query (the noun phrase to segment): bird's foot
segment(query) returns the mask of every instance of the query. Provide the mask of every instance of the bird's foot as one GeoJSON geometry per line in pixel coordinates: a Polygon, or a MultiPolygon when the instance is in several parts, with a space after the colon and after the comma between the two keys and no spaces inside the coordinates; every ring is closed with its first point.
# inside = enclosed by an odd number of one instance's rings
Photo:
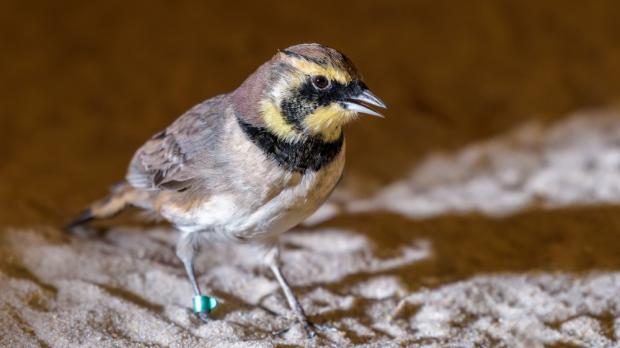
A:
{"type": "Polygon", "coordinates": [[[206,323],[210,320],[208,314],[214,309],[215,309],[218,304],[217,300],[213,297],[206,296],[206,295],[199,294],[195,295],[192,301],[193,305],[193,311],[196,316],[201,320],[206,323]]]}
{"type": "Polygon", "coordinates": [[[208,314],[209,313],[203,312],[195,312],[194,315],[204,323],[208,323],[211,319],[208,314]]]}
{"type": "MultiPolygon", "coordinates": [[[[325,324],[319,324],[313,323],[308,320],[301,320],[300,322],[302,325],[308,339],[311,339],[317,336],[317,332],[334,332],[338,329],[331,325],[325,324]]],[[[284,334],[290,330],[290,327],[274,332],[274,335],[279,336],[284,334]]]]}

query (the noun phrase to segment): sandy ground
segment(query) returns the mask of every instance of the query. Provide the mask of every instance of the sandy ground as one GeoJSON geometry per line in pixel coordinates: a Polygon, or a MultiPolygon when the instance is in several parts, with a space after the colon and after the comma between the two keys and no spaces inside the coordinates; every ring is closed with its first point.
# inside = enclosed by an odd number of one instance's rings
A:
{"type": "Polygon", "coordinates": [[[263,347],[295,345],[318,346],[358,346],[465,347],[486,346],[531,347],[572,345],[588,347],[608,347],[620,344],[620,273],[612,271],[620,266],[620,246],[614,233],[596,233],[598,228],[617,232],[620,224],[619,209],[599,205],[620,202],[620,115],[609,111],[577,113],[550,127],[531,124],[488,141],[473,144],[457,152],[431,154],[410,175],[368,199],[356,199],[343,190],[303,226],[282,236],[284,268],[312,319],[334,327],[313,340],[307,340],[300,326],[287,319],[288,310],[274,278],[252,257],[250,248],[207,245],[197,262],[200,284],[222,301],[211,322],[203,325],[190,312],[191,288],[174,253],[175,232],[168,227],[112,227],[90,237],[70,238],[56,228],[3,228],[0,258],[0,345],[65,347],[170,346],[184,347],[213,346],[263,347]],[[292,328],[280,336],[272,334],[286,327],[292,328]]]}

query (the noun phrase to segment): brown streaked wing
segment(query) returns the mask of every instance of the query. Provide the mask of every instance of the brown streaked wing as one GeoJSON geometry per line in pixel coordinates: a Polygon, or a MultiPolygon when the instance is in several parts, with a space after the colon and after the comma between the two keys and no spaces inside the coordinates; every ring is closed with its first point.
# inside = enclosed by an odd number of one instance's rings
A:
{"type": "Polygon", "coordinates": [[[133,187],[151,190],[170,190],[183,191],[189,188],[200,176],[200,167],[210,160],[208,150],[218,137],[218,128],[224,115],[227,96],[223,95],[208,100],[196,106],[177,119],[174,123],[165,130],[158,133],[145,143],[135,154],[130,164],[126,179],[133,187]]]}

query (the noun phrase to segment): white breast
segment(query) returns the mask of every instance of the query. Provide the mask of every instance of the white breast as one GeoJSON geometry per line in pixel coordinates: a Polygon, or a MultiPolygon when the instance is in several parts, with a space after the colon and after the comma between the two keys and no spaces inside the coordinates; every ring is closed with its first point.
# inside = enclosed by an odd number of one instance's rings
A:
{"type": "Polygon", "coordinates": [[[286,188],[250,215],[247,221],[241,224],[239,229],[234,233],[241,233],[236,237],[246,239],[267,238],[284,232],[298,224],[315,212],[328,197],[337,183],[342,173],[344,165],[344,155],[342,154],[326,168],[319,172],[308,172],[302,176],[298,184],[286,188]]]}
{"type": "Polygon", "coordinates": [[[179,211],[176,206],[166,206],[161,210],[164,217],[174,223],[185,233],[201,232],[206,238],[231,239],[239,241],[248,241],[269,239],[284,232],[298,224],[313,213],[325,201],[336,185],[343,171],[345,159],[345,146],[334,161],[318,172],[308,171],[304,174],[287,172],[253,148],[236,149],[248,155],[242,157],[236,167],[240,169],[229,174],[228,180],[232,183],[229,189],[212,195],[190,210],[179,211]]]}

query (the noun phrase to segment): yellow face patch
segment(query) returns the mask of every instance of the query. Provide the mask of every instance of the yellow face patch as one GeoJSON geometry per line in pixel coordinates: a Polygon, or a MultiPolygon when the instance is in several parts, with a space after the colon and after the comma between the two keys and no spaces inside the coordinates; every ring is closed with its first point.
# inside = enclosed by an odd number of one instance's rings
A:
{"type": "MultiPolygon", "coordinates": [[[[303,122],[303,126],[309,133],[322,136],[325,141],[329,142],[337,140],[341,133],[342,126],[354,118],[356,113],[345,109],[336,103],[316,109],[312,114],[306,116],[303,122]]],[[[270,100],[263,100],[261,103],[261,110],[265,123],[266,127],[280,138],[290,142],[294,142],[303,136],[297,131],[286,121],[281,112],[270,100]]]]}
{"type": "Polygon", "coordinates": [[[322,75],[332,80],[345,84],[349,83],[353,78],[346,72],[331,66],[324,67],[310,61],[298,58],[292,57],[287,57],[287,60],[297,69],[301,72],[307,75],[314,76],[322,75]]]}
{"type": "Polygon", "coordinates": [[[260,109],[267,127],[270,130],[279,137],[289,141],[293,141],[300,136],[293,128],[290,124],[286,122],[281,112],[275,104],[269,99],[261,100],[260,109]]]}
{"type": "Polygon", "coordinates": [[[331,65],[324,66],[305,59],[291,56],[283,55],[285,60],[296,70],[284,76],[273,86],[268,97],[260,102],[260,111],[267,128],[281,139],[291,142],[294,142],[309,134],[321,136],[325,142],[335,141],[340,137],[343,125],[355,117],[356,113],[345,109],[339,104],[335,102],[325,106],[317,108],[309,114],[301,115],[302,110],[313,105],[315,101],[301,99],[297,100],[297,94],[302,85],[308,80],[308,76],[323,76],[332,81],[345,85],[349,84],[353,78],[348,71],[337,68],[331,65]],[[298,103],[298,108],[292,108],[293,113],[300,112],[300,115],[291,115],[295,120],[288,120],[280,106],[285,100],[289,106],[291,102],[298,103]]]}
{"type": "Polygon", "coordinates": [[[304,127],[313,134],[318,134],[322,135],[323,139],[328,142],[336,140],[340,135],[342,126],[355,117],[356,113],[343,108],[338,104],[330,104],[330,105],[316,109],[313,113],[305,117],[304,122],[304,127]]]}

